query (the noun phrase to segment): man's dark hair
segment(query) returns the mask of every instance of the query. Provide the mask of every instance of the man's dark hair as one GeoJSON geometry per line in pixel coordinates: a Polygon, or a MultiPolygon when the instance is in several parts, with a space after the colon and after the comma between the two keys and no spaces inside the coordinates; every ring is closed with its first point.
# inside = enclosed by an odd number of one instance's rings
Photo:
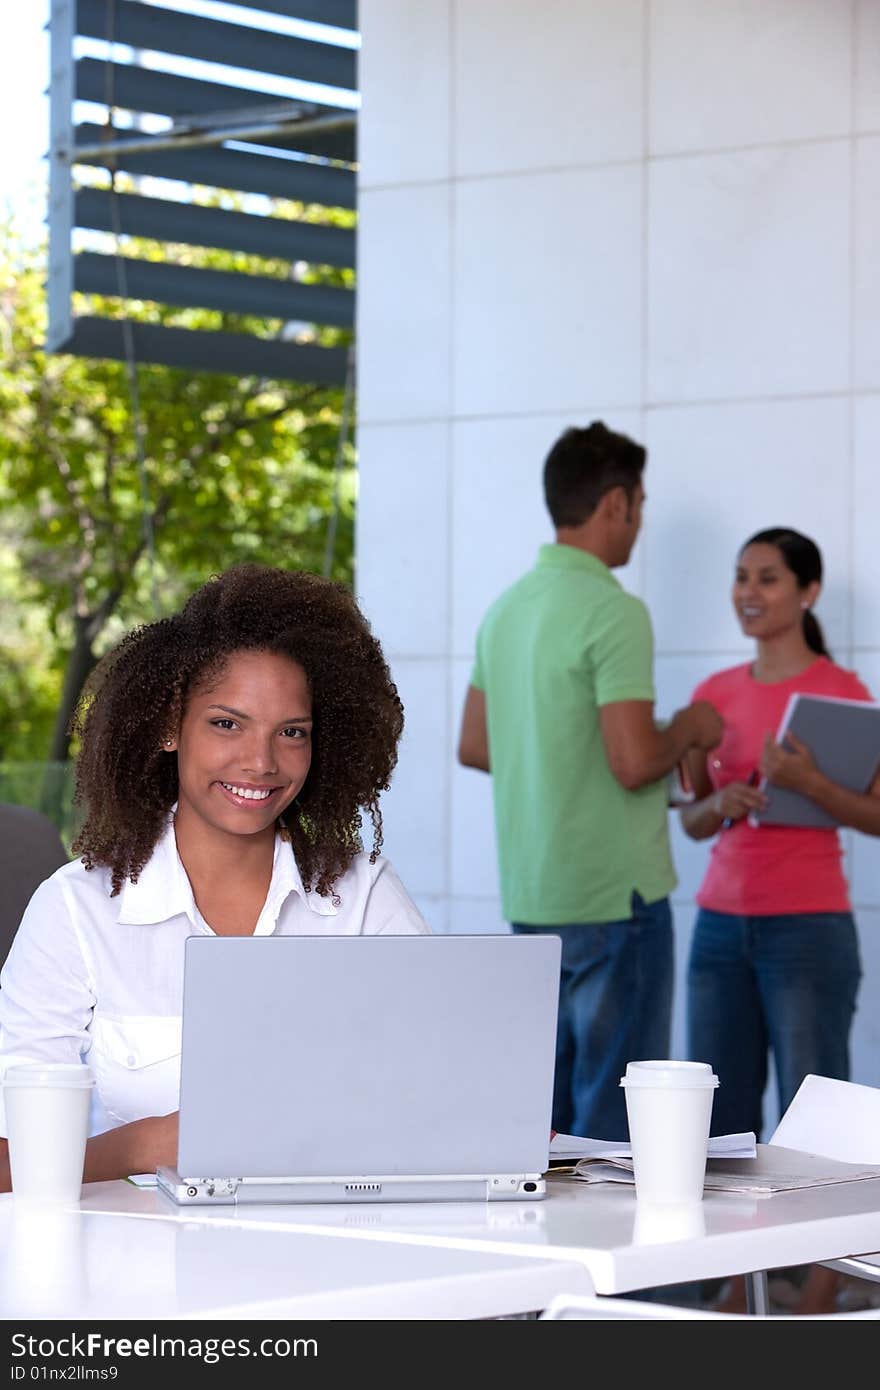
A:
{"type": "Polygon", "coordinates": [[[543,475],[545,500],[555,527],[578,526],[595,511],[602,497],[614,487],[622,486],[631,499],[640,481],[647,456],[645,448],[624,435],[610,430],[601,421],[594,421],[587,428],[568,428],[554,444],[545,461],[543,475]]]}

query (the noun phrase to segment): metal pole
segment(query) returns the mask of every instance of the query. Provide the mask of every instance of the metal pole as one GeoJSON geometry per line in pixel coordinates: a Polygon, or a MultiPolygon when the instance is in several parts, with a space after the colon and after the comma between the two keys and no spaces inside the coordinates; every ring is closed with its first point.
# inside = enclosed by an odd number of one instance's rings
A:
{"type": "Polygon", "coordinates": [[[756,1271],[745,1274],[747,1310],[749,1314],[756,1316],[767,1316],[769,1312],[769,1303],[767,1271],[756,1271]]]}
{"type": "Polygon", "coordinates": [[[50,86],[49,223],[48,312],[47,345],[51,351],[58,351],[69,341],[73,330],[71,303],[73,287],[72,233],[73,229],[73,193],[66,153],[73,141],[72,107],[73,103],[73,74],[72,57],[75,16],[73,0],[52,0],[50,24],[51,81],[50,86]]]}
{"type": "Polygon", "coordinates": [[[200,147],[221,144],[229,140],[247,141],[269,136],[308,134],[352,127],[355,123],[354,117],[347,115],[336,117],[323,117],[301,122],[282,122],[269,125],[230,127],[215,131],[200,131],[194,133],[152,137],[145,139],[111,141],[75,147],[68,158],[70,163],[115,161],[117,154],[134,154],[159,152],[171,149],[200,147]]]}

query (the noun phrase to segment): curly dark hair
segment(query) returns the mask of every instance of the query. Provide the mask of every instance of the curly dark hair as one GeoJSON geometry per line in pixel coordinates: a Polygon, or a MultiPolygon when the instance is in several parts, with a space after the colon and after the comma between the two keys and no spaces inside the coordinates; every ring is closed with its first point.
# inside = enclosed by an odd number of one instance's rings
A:
{"type": "Polygon", "coordinates": [[[112,870],[112,894],[118,893],[126,879],[136,880],[157,844],[178,795],[177,755],[161,750],[162,740],[177,729],[191,691],[219,674],[236,651],[265,651],[289,657],[305,670],[312,696],[314,721],[311,766],[303,789],[282,816],[305,885],[324,896],[332,895],[335,882],[361,850],[361,811],[368,812],[373,828],[372,860],[383,844],[379,794],[388,787],[403,726],[403,708],[379,644],[350,592],[343,585],[309,573],[242,563],[209,580],[191,596],[179,614],[132,630],[98,665],[85,688],[70,728],[82,739],[76,766],[75,802],[86,806],[86,817],[73,846],[88,868],[103,864],[112,870]]]}

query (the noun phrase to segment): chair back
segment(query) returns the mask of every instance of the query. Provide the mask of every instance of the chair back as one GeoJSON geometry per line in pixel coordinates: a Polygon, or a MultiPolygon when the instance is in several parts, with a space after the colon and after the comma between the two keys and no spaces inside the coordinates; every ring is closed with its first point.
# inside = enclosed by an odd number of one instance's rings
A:
{"type": "Polygon", "coordinates": [[[768,1143],[792,1149],[796,1149],[839,1161],[868,1164],[880,1164],[880,1089],[812,1074],[807,1074],[768,1143]]]}
{"type": "Polygon", "coordinates": [[[56,826],[45,816],[29,808],[0,802],[0,967],[2,967],[27,904],[38,885],[69,859],[56,826]]]}

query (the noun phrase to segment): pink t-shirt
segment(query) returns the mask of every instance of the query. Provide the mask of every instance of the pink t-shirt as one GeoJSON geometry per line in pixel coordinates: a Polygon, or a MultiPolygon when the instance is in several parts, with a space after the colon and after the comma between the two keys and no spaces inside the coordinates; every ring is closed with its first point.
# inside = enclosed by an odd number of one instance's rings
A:
{"type": "MultiPolygon", "coordinates": [[[[752,827],[746,817],[715,837],[709,865],[696,899],[700,905],[714,911],[746,916],[848,911],[850,905],[837,830],[772,826],[752,827]]],[[[796,677],[766,685],[753,679],[750,663],[730,668],[708,678],[697,687],[691,699],[707,699],[723,717],[726,726],[721,744],[707,754],[707,770],[714,789],[735,780],[746,781],[759,764],[765,733],[776,733],[790,695],[800,693],[869,700],[873,697],[856,675],[820,656],[796,677]]]]}

